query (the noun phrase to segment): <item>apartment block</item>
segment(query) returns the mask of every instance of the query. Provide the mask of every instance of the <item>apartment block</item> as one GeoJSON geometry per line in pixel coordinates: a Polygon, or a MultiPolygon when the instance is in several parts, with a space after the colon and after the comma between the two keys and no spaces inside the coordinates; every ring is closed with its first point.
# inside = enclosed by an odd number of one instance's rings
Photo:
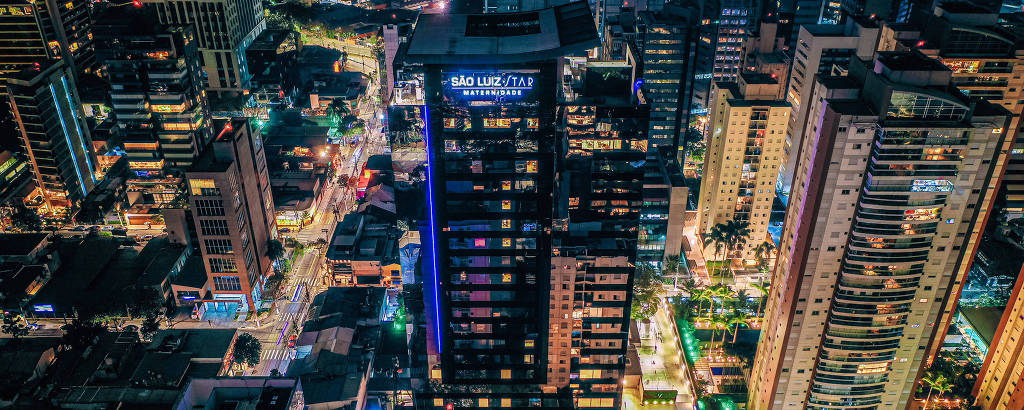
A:
{"type": "Polygon", "coordinates": [[[793,106],[787,131],[788,141],[786,148],[787,160],[780,181],[782,191],[789,192],[798,156],[796,152],[800,148],[809,109],[817,102],[811,99],[816,76],[844,72],[850,63],[851,58],[870,59],[876,50],[880,31],[877,22],[861,17],[850,17],[844,25],[828,24],[805,25],[800,27],[797,43],[793,55],[793,62],[789,77],[789,83],[785,99],[793,106]]]}
{"type": "Polygon", "coordinates": [[[818,77],[802,144],[798,149],[796,175],[784,225],[761,337],[751,377],[749,409],[907,408],[935,339],[943,336],[994,200],[1010,142],[1006,131],[1011,115],[1004,108],[984,101],[971,102],[952,83],[953,73],[941,63],[916,52],[882,52],[872,61],[850,63],[848,77],[818,77]]]}
{"type": "MultiPolygon", "coordinates": [[[[755,247],[768,239],[768,227],[775,195],[775,185],[785,158],[786,129],[791,109],[789,102],[781,100],[782,85],[772,75],[745,71],[740,75],[738,83],[717,82],[713,86],[709,117],[709,133],[697,213],[697,233],[707,233],[717,224],[731,220],[748,223],[751,233],[746,242],[738,246],[739,257],[753,260],[755,247]]],[[[710,250],[705,254],[713,255],[714,251],[710,250]]]]}
{"type": "Polygon", "coordinates": [[[273,238],[276,229],[273,214],[273,203],[261,139],[254,132],[246,118],[236,118],[213,123],[219,133],[206,151],[186,173],[190,207],[198,244],[212,288],[210,296],[202,301],[205,314],[219,312],[226,315],[258,309],[261,305],[262,288],[265,281],[272,273],[270,260],[266,253],[268,240],[273,238]]]}
{"type": "Polygon", "coordinates": [[[193,26],[202,66],[204,85],[210,92],[240,94],[248,90],[251,77],[248,68],[245,51],[249,46],[266,28],[266,24],[262,2],[257,0],[142,0],[143,4],[156,9],[160,23],[175,26],[193,26]]]}
{"type": "Polygon", "coordinates": [[[109,79],[112,114],[131,169],[137,177],[157,177],[169,172],[181,172],[188,168],[210,140],[211,136],[209,109],[201,78],[201,70],[194,32],[191,26],[171,26],[160,24],[149,9],[109,8],[95,17],[97,58],[101,63],[109,79]]]}
{"type": "Polygon", "coordinates": [[[90,136],[82,114],[72,71],[63,60],[42,60],[33,67],[11,74],[7,79],[7,95],[22,146],[27,155],[36,189],[29,197],[29,201],[40,206],[45,213],[60,212],[74,206],[88,195],[96,185],[94,161],[90,136]]]}
{"type": "Polygon", "coordinates": [[[17,1],[6,0],[0,2],[0,43],[3,47],[0,53],[0,79],[47,59],[63,59],[76,77],[80,71],[91,69],[94,62],[89,15],[92,3],[87,0],[73,0],[65,2],[49,0],[17,1]]]}

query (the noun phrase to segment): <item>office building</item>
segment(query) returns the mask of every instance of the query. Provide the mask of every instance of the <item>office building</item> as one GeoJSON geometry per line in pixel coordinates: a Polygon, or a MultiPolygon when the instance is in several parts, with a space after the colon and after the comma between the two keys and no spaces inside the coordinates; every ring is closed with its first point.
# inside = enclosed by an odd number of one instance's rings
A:
{"type": "Polygon", "coordinates": [[[7,79],[7,95],[24,150],[30,163],[37,190],[32,196],[41,198],[42,213],[61,213],[70,208],[86,197],[96,184],[91,147],[92,143],[82,116],[71,69],[61,60],[42,60],[35,66],[10,75],[7,79]]]}
{"type": "Polygon", "coordinates": [[[238,95],[248,90],[251,77],[246,60],[246,49],[266,28],[266,24],[262,2],[257,0],[142,0],[143,4],[155,8],[161,23],[174,26],[193,26],[202,64],[205,85],[208,91],[238,95]]]}
{"type": "Polygon", "coordinates": [[[788,208],[761,336],[752,373],[748,407],[756,409],[907,408],[936,338],[942,338],[990,212],[1011,141],[1006,132],[1011,115],[999,105],[970,101],[951,84],[952,72],[940,63],[915,52],[881,52],[874,61],[850,63],[848,77],[819,76],[798,159],[797,176],[788,208]]]}
{"type": "Polygon", "coordinates": [[[600,45],[586,2],[578,2],[530,13],[498,15],[422,14],[401,62],[422,65],[425,88],[429,226],[422,269],[426,280],[428,375],[446,388],[419,395],[423,407],[619,407],[630,297],[646,143],[646,114],[629,105],[620,110],[583,103],[560,105],[563,89],[560,60],[600,45]]]}
{"type": "Polygon", "coordinates": [[[0,2],[0,44],[0,81],[10,73],[14,73],[46,59],[62,59],[77,77],[79,72],[92,69],[93,57],[89,15],[92,3],[87,0],[73,0],[62,2],[42,0],[20,1],[5,0],[0,2]]]}
{"type": "Polygon", "coordinates": [[[197,240],[212,287],[210,298],[202,300],[206,314],[219,311],[232,316],[237,311],[246,311],[259,309],[264,282],[271,274],[271,261],[266,255],[267,244],[276,231],[273,215],[273,202],[261,139],[254,132],[247,119],[237,118],[230,120],[217,120],[213,125],[219,131],[215,139],[186,174],[190,204],[197,240]]]}
{"type": "Polygon", "coordinates": [[[689,190],[685,183],[677,156],[677,150],[673,147],[648,148],[646,162],[643,188],[644,204],[641,210],[640,228],[638,240],[637,261],[660,268],[662,262],[669,257],[680,255],[682,246],[684,222],[689,198],[689,190]]]}
{"type": "Polygon", "coordinates": [[[1017,45],[1019,37],[1000,26],[999,15],[967,3],[947,2],[936,8],[921,33],[924,43],[910,42],[912,46],[927,55],[937,59],[953,71],[953,83],[972,99],[983,99],[1006,108],[1014,115],[1009,130],[1015,140],[1003,181],[1006,197],[1004,209],[1007,213],[1007,220],[1024,217],[1024,136],[1020,131],[1020,117],[1024,104],[1024,48],[1017,45]]]}
{"type": "Polygon", "coordinates": [[[769,239],[768,230],[775,194],[775,185],[784,160],[785,132],[791,110],[790,104],[781,99],[782,85],[769,74],[743,72],[738,83],[717,82],[713,87],[712,102],[709,108],[709,134],[701,182],[696,225],[698,234],[706,234],[717,224],[728,221],[747,222],[751,231],[744,243],[738,244],[735,255],[715,254],[713,246],[704,254],[728,259],[733,256],[753,261],[755,247],[769,239]]]}
{"type": "Polygon", "coordinates": [[[801,26],[790,72],[786,100],[793,106],[787,131],[789,140],[785,148],[787,160],[779,182],[779,187],[782,192],[789,193],[798,156],[796,150],[800,147],[809,110],[816,102],[811,100],[814,91],[815,77],[820,74],[829,75],[836,71],[843,72],[850,63],[851,58],[870,59],[876,50],[879,34],[877,22],[863,18],[850,18],[843,25],[825,24],[801,26]]]}
{"type": "Polygon", "coordinates": [[[827,24],[840,24],[842,19],[842,9],[840,0],[783,0],[778,3],[778,14],[786,16],[787,23],[791,26],[790,35],[786,38],[786,43],[791,50],[795,45],[798,39],[799,31],[799,27],[808,25],[827,24]]]}
{"type": "Polygon", "coordinates": [[[694,91],[696,62],[694,57],[696,36],[693,27],[698,21],[694,15],[695,9],[668,5],[659,13],[648,11],[638,12],[634,27],[637,33],[635,41],[627,41],[626,59],[636,70],[634,85],[639,101],[650,106],[651,113],[649,136],[653,145],[678,147],[689,126],[694,91]]]}
{"type": "Polygon", "coordinates": [[[139,177],[157,177],[169,172],[181,172],[188,168],[210,140],[209,110],[201,78],[201,70],[194,32],[191,26],[169,26],[158,23],[150,9],[108,8],[95,17],[97,58],[105,68],[110,84],[111,113],[116,125],[115,131],[119,134],[132,172],[139,177]]]}
{"type": "Polygon", "coordinates": [[[701,74],[710,73],[710,80],[715,81],[736,82],[742,67],[743,55],[743,45],[746,39],[755,29],[761,13],[761,2],[753,0],[719,0],[703,2],[701,12],[702,20],[700,25],[708,27],[707,37],[702,39],[705,46],[711,46],[713,58],[709,67],[701,67],[710,71],[700,71],[701,74]]]}

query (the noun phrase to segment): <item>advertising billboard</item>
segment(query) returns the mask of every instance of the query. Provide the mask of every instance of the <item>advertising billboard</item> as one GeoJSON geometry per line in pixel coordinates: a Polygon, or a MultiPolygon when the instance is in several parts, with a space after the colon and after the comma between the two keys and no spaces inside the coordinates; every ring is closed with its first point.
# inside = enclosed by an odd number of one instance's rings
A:
{"type": "Polygon", "coordinates": [[[445,99],[451,104],[482,105],[497,105],[509,103],[532,102],[536,99],[534,95],[538,71],[468,71],[444,72],[442,81],[445,99]]]}

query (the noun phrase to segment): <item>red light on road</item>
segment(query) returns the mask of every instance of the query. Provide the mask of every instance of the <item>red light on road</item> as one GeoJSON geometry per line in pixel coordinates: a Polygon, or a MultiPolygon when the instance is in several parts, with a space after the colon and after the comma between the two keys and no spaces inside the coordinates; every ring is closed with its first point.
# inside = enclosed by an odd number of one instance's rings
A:
{"type": "Polygon", "coordinates": [[[446,410],[453,410],[454,408],[454,404],[452,403],[448,403],[446,406],[446,410]]]}
{"type": "Polygon", "coordinates": [[[916,43],[916,47],[921,47],[925,46],[926,42],[923,40],[921,40],[916,43]]]}
{"type": "Polygon", "coordinates": [[[132,6],[136,8],[140,8],[143,6],[141,0],[133,0],[132,2],[132,6]]]}

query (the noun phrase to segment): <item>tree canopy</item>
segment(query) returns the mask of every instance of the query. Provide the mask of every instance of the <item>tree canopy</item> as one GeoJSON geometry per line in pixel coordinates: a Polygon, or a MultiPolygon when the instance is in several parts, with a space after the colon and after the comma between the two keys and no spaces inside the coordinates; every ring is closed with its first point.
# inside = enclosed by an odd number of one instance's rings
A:
{"type": "Polygon", "coordinates": [[[244,366],[254,366],[259,364],[262,347],[260,342],[256,337],[249,333],[242,333],[235,340],[232,358],[232,362],[244,366]]]}

